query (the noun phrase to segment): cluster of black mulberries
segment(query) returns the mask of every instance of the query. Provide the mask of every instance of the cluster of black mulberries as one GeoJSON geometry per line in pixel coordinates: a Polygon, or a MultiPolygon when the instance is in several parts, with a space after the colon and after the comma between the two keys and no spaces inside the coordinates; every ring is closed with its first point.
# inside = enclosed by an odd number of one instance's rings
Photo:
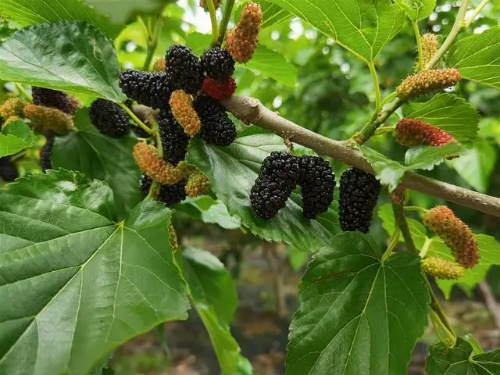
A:
{"type": "MultiPolygon", "coordinates": [[[[187,182],[186,180],[182,180],[177,183],[170,185],[161,185],[158,195],[156,198],[159,201],[167,205],[171,205],[179,203],[185,199],[187,195],[185,191],[185,187],[187,182]]],[[[152,185],[153,180],[144,174],[141,179],[140,189],[143,195],[147,196],[152,185]]]]}
{"type": "Polygon", "coordinates": [[[66,93],[56,90],[38,87],[33,87],[32,92],[33,104],[48,107],[54,108],[58,109],[66,114],[73,115],[77,109],[81,106],[77,99],[70,97],[66,93]]]}
{"type": "Polygon", "coordinates": [[[166,57],[167,64],[166,71],[170,76],[174,90],[181,89],[190,94],[197,94],[202,86],[204,77],[203,72],[199,58],[188,47],[181,45],[173,45],[167,50],[166,57]]]}
{"type": "Polygon", "coordinates": [[[160,136],[161,139],[165,160],[176,166],[180,161],[184,160],[188,150],[189,136],[184,131],[180,124],[176,121],[171,112],[170,109],[165,109],[160,112],[158,120],[160,136]]]}
{"type": "Polygon", "coordinates": [[[215,47],[205,51],[201,58],[201,64],[204,71],[208,76],[217,81],[223,81],[229,79],[233,75],[235,68],[235,62],[230,53],[225,49],[219,47],[215,47]]]}
{"type": "Polygon", "coordinates": [[[166,73],[154,72],[144,72],[132,70],[125,70],[121,75],[119,85],[123,92],[128,98],[133,100],[140,104],[157,109],[167,106],[173,91],[173,88],[170,76],[166,73]]]}
{"type": "Polygon", "coordinates": [[[116,104],[110,101],[103,99],[96,99],[91,105],[89,115],[92,123],[101,133],[114,138],[120,138],[127,134],[129,129],[129,117],[126,111],[116,104]]]}
{"type": "Polygon", "coordinates": [[[301,187],[303,202],[303,216],[309,219],[313,219],[319,214],[327,211],[333,199],[335,184],[335,176],[328,162],[318,156],[304,156],[298,157],[285,152],[273,152],[263,162],[259,175],[251,191],[250,197],[252,208],[257,215],[264,219],[273,218],[284,205],[298,183],[301,187]]]}
{"type": "Polygon", "coordinates": [[[16,166],[13,161],[12,161],[10,156],[5,156],[7,157],[0,157],[0,179],[4,181],[5,182],[10,182],[15,180],[19,175],[16,166]]]}
{"type": "Polygon", "coordinates": [[[359,231],[364,233],[368,233],[370,226],[374,209],[376,205],[381,188],[380,184],[374,176],[359,169],[352,167],[344,172],[341,177],[340,186],[340,199],[339,210],[341,229],[344,231],[359,231]]]}
{"type": "Polygon", "coordinates": [[[229,117],[222,106],[215,100],[207,96],[202,95],[197,98],[194,104],[194,106],[201,121],[202,125],[200,132],[200,136],[205,142],[221,146],[228,146],[236,139],[236,129],[234,124],[229,117]]]}

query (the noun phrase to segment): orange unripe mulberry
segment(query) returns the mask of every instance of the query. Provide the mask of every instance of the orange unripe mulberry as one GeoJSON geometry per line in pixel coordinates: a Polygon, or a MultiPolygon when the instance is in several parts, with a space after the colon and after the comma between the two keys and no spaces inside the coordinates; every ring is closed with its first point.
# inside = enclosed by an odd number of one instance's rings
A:
{"type": "Polygon", "coordinates": [[[479,259],[479,251],[477,241],[469,227],[457,217],[455,215],[452,210],[445,206],[438,206],[431,209],[427,210],[423,218],[423,222],[427,227],[438,235],[452,251],[458,263],[466,268],[471,268],[475,266],[479,259]]]}
{"type": "Polygon", "coordinates": [[[453,86],[459,82],[461,78],[461,74],[457,69],[451,68],[447,68],[445,69],[438,69],[420,72],[407,77],[397,88],[397,94],[399,98],[404,101],[426,94],[453,86]]]}
{"type": "Polygon", "coordinates": [[[263,14],[260,5],[256,3],[251,3],[246,5],[242,12],[241,17],[236,27],[229,32],[226,39],[226,47],[235,61],[241,63],[247,63],[252,57],[259,42],[259,33],[262,27],[263,14]]]}
{"type": "Polygon", "coordinates": [[[31,125],[35,132],[46,133],[66,134],[70,131],[74,130],[74,124],[72,116],[59,110],[59,109],[32,104],[29,104],[24,107],[24,117],[30,120],[31,125]]]}
{"type": "Polygon", "coordinates": [[[177,121],[183,128],[186,134],[192,137],[197,134],[200,130],[201,126],[201,122],[193,106],[193,100],[192,96],[188,94],[183,90],[177,90],[172,93],[169,103],[171,107],[172,113],[177,121]]]}
{"type": "Polygon", "coordinates": [[[443,146],[451,142],[457,142],[452,135],[432,125],[421,120],[406,118],[399,121],[396,127],[396,131],[394,133],[394,137],[398,143],[409,147],[421,145],[438,146],[443,146]]]}
{"type": "Polygon", "coordinates": [[[424,272],[430,275],[440,279],[458,279],[462,277],[464,273],[464,268],[460,265],[456,263],[452,262],[436,257],[430,257],[422,260],[421,262],[422,268],[424,272]]]}
{"type": "Polygon", "coordinates": [[[438,39],[436,35],[432,33],[427,33],[422,36],[422,63],[424,67],[429,63],[436,54],[438,50],[439,46],[438,39]]]}
{"type": "Polygon", "coordinates": [[[142,142],[135,145],[133,151],[133,155],[136,162],[140,169],[149,177],[164,185],[171,185],[181,181],[181,174],[179,170],[164,160],[163,158],[159,157],[158,153],[155,147],[142,142]]]}

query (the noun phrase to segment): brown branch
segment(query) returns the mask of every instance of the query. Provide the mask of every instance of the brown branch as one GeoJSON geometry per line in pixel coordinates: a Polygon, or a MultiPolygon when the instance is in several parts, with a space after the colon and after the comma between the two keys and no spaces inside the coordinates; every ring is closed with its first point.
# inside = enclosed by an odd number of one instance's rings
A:
{"type": "MultiPolygon", "coordinates": [[[[254,124],[258,126],[275,132],[294,142],[314,150],[319,154],[328,155],[335,159],[373,174],[374,172],[370,164],[365,160],[360,152],[352,147],[345,141],[336,141],[320,135],[302,127],[282,117],[263,106],[258,99],[244,96],[234,96],[221,102],[233,115],[247,124],[254,124]]],[[[500,216],[500,198],[494,197],[479,193],[447,183],[425,177],[410,171],[406,171],[402,185],[407,188],[425,193],[435,197],[495,216],[500,216]]]]}

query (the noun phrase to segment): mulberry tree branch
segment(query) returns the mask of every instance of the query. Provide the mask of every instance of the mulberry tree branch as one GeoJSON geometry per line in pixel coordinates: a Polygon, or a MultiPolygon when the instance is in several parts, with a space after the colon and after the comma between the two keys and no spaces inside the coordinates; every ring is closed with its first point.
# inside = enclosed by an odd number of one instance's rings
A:
{"type": "MultiPolygon", "coordinates": [[[[273,131],[294,142],[314,150],[319,154],[327,155],[337,160],[374,174],[372,167],[363,157],[361,152],[351,147],[348,142],[333,140],[315,133],[296,124],[282,117],[265,107],[257,99],[244,96],[234,96],[228,99],[222,100],[221,104],[236,117],[247,124],[254,124],[260,127],[273,131]]],[[[407,170],[401,184],[407,188],[425,193],[432,196],[466,207],[492,215],[500,217],[500,198],[490,196],[476,192],[447,183],[426,177],[407,170]]]]}

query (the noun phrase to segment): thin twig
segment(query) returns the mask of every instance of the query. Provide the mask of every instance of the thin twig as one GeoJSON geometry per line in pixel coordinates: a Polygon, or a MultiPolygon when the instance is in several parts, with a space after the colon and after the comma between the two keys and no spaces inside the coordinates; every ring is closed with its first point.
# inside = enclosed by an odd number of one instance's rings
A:
{"type": "Polygon", "coordinates": [[[463,26],[466,30],[472,23],[479,14],[487,4],[490,1],[488,0],[483,0],[477,7],[474,11],[472,15],[466,20],[465,21],[464,19],[463,26]]]}
{"type": "Polygon", "coordinates": [[[415,70],[417,72],[421,70],[423,63],[423,52],[422,45],[421,36],[419,28],[418,23],[417,21],[412,21],[412,25],[414,30],[416,41],[418,53],[418,62],[417,66],[415,70]]]}
{"type": "Polygon", "coordinates": [[[218,22],[217,23],[216,11],[213,0],[206,0],[206,5],[207,5],[210,16],[212,27],[212,45],[216,45],[218,41],[219,37],[218,22]]]}

